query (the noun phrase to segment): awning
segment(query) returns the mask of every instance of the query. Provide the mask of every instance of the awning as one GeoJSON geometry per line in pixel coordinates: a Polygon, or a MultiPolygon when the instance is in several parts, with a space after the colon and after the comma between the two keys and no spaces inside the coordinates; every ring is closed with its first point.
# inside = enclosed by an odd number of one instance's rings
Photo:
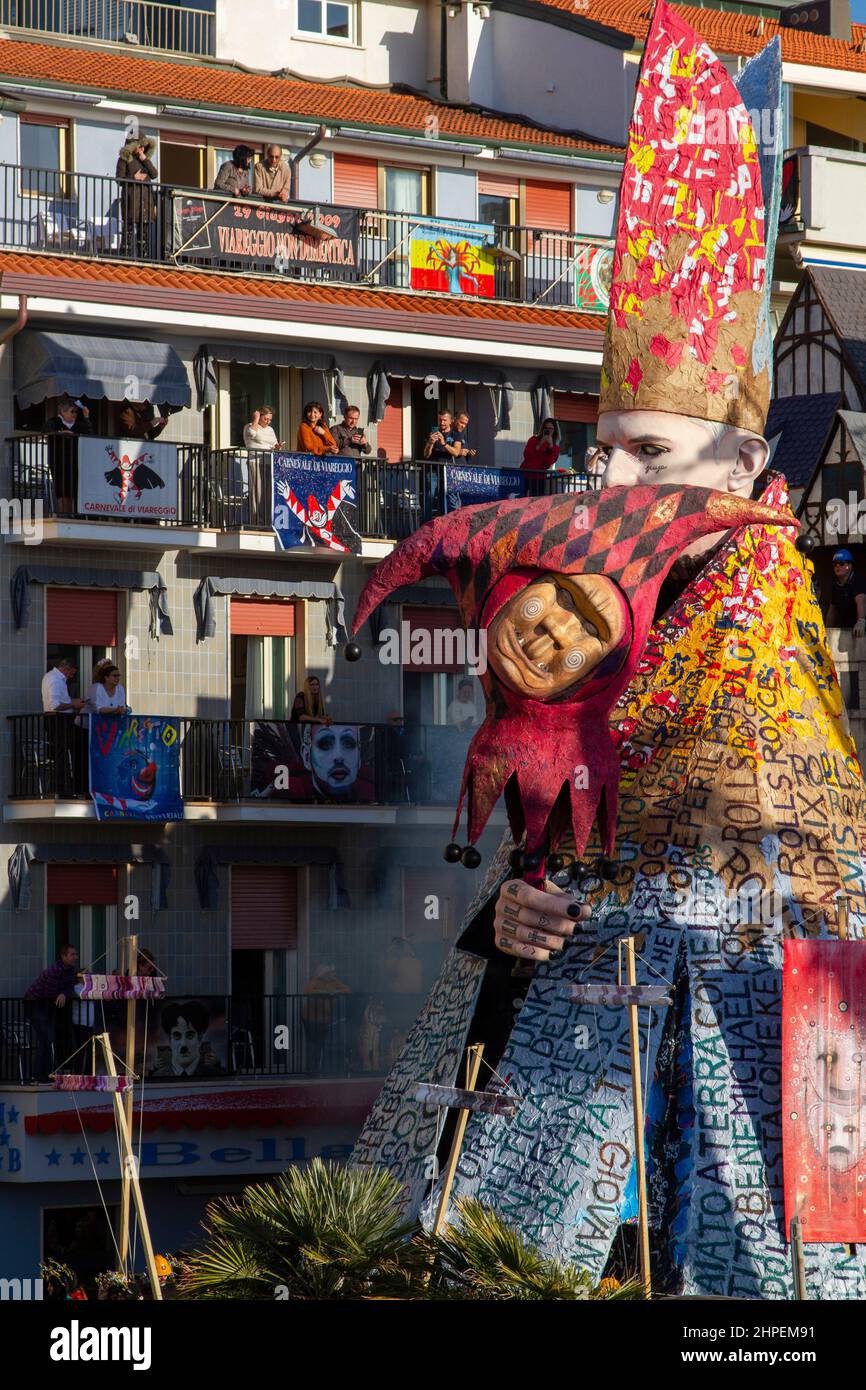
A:
{"type": "Polygon", "coordinates": [[[216,631],[216,615],[212,601],[214,595],[227,595],[290,598],[325,602],[326,639],[328,646],[337,647],[339,634],[346,638],[343,595],[335,581],[288,581],[253,578],[205,576],[193,594],[193,604],[196,616],[198,642],[214,636],[216,631]]]}
{"type": "Polygon", "coordinates": [[[9,858],[7,869],[12,904],[15,911],[28,911],[30,906],[32,886],[30,867],[31,862],[54,863],[142,864],[151,866],[151,910],[155,915],[167,907],[167,891],[170,881],[171,869],[165,852],[158,846],[132,844],[128,845],[64,843],[59,842],[50,844],[22,843],[17,845],[9,858]]]}
{"type": "MultiPolygon", "coordinates": [[[[245,1129],[340,1123],[362,1124],[381,1088],[381,1078],[330,1082],[319,1082],[185,1094],[180,1096],[148,1100],[135,1119],[135,1126],[149,1132],[162,1129],[167,1131],[236,1128],[245,1129]]],[[[58,1110],[24,1117],[26,1135],[80,1134],[82,1128],[98,1134],[114,1132],[114,1109],[100,1105],[58,1110]]]]}
{"type": "Polygon", "coordinates": [[[261,864],[294,867],[327,866],[329,873],[328,907],[332,911],[351,907],[342,861],[334,846],[311,845],[294,842],[287,846],[255,846],[213,847],[202,850],[195,862],[194,875],[201,910],[218,910],[220,882],[217,868],[221,866],[261,864]]]}
{"type": "Polygon", "coordinates": [[[330,395],[326,384],[332,380],[335,393],[340,400],[345,401],[343,374],[341,367],[332,354],[309,348],[294,349],[253,342],[203,342],[194,356],[194,373],[197,395],[197,408],[201,410],[216,402],[218,389],[216,363],[233,363],[321,372],[325,385],[325,394],[330,395]]]}
{"type": "Polygon", "coordinates": [[[166,344],[136,339],[114,338],[26,329],[14,340],[14,390],[19,405],[23,408],[65,393],[74,397],[85,396],[95,401],[104,397],[114,401],[132,399],[177,409],[191,405],[191,392],[186,368],[174,349],[166,344]]]}
{"type": "Polygon", "coordinates": [[[173,629],[167,605],[167,590],[159,572],[117,571],[82,567],[70,568],[61,566],[31,567],[21,565],[15,570],[10,581],[10,594],[12,613],[16,629],[20,630],[28,625],[30,605],[29,585],[34,583],[67,587],[99,587],[150,593],[150,636],[156,638],[161,634],[172,635],[173,629]]]}

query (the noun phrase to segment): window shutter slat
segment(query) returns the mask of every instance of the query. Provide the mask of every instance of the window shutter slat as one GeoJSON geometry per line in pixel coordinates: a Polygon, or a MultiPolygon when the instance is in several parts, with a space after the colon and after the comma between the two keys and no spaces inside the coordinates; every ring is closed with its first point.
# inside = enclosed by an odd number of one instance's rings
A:
{"type": "Polygon", "coordinates": [[[519,198],[519,180],[515,178],[510,178],[503,176],[486,175],[478,174],[477,190],[480,195],[519,198]]]}
{"type": "Polygon", "coordinates": [[[403,666],[411,666],[412,672],[447,673],[457,673],[464,669],[463,662],[454,658],[464,654],[463,628],[457,611],[451,608],[419,607],[404,606],[402,610],[402,620],[409,623],[409,638],[408,649],[403,649],[403,666]],[[418,633],[429,633],[429,642],[423,645],[423,638],[415,638],[418,633]],[[448,638],[447,634],[454,634],[453,638],[448,638]]]}
{"type": "Polygon", "coordinates": [[[52,905],[118,905],[118,885],[117,866],[108,864],[52,864],[47,864],[47,904],[52,905]]]}
{"type": "Polygon", "coordinates": [[[47,587],[47,641],[51,644],[68,644],[116,647],[118,624],[118,595],[116,591],[98,589],[47,587]]]}
{"type": "Polygon", "coordinates": [[[563,422],[596,423],[598,418],[599,404],[599,398],[592,395],[554,392],[554,414],[556,419],[563,422]]]}
{"type": "Polygon", "coordinates": [[[231,935],[232,949],[298,949],[298,900],[297,869],[285,866],[233,865],[231,869],[231,935]]]}
{"type": "Polygon", "coordinates": [[[333,158],[333,203],[339,206],[352,206],[363,209],[375,209],[378,204],[378,164],[376,160],[362,157],[342,154],[335,154],[333,158]]]}
{"type": "Polygon", "coordinates": [[[547,230],[571,231],[571,211],[573,191],[571,184],[552,183],[527,180],[525,184],[525,196],[524,213],[526,225],[532,229],[547,230]]]}
{"type": "Polygon", "coordinates": [[[230,603],[230,628],[232,636],[253,635],[291,637],[295,636],[295,603],[278,600],[232,597],[230,603]]]}
{"type": "Polygon", "coordinates": [[[403,378],[390,378],[390,394],[385,406],[384,416],[377,429],[377,448],[384,451],[388,462],[395,463],[403,459],[403,378]]]}

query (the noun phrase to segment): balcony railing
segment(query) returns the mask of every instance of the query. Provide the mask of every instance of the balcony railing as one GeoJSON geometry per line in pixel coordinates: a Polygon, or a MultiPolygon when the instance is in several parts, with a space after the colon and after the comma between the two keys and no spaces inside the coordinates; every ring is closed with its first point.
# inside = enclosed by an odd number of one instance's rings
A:
{"type": "MultiPolygon", "coordinates": [[[[269,452],[233,448],[209,452],[201,445],[177,444],[177,518],[154,520],[78,511],[78,439],[71,435],[21,434],[9,439],[10,499],[24,503],[42,502],[43,517],[70,519],[77,517],[114,524],[206,528],[227,532],[246,530],[271,532],[272,461],[269,452]]],[[[446,464],[424,461],[410,461],[392,464],[380,459],[361,459],[358,463],[358,500],[362,536],[370,539],[403,540],[426,521],[443,513],[446,506],[446,464]]],[[[584,473],[557,471],[526,478],[527,496],[584,491],[594,484],[584,473]]]]}
{"type": "Polygon", "coordinates": [[[5,29],[110,43],[120,43],[193,56],[212,56],[214,52],[214,14],[212,8],[163,3],[159,0],[0,0],[0,26],[5,29]]]}
{"type": "MultiPolygon", "coordinates": [[[[423,1002],[423,995],[355,991],[349,993],[206,997],[211,1023],[207,1033],[207,1063],[198,1079],[212,1081],[222,1076],[340,1078],[384,1075],[389,1068],[394,1039],[405,1034],[423,1002]],[[372,1001],[377,1005],[375,1030],[364,1029],[365,1010],[372,1001]]],[[[38,1079],[38,1069],[75,1071],[77,1063],[62,1065],[94,1031],[106,1031],[117,1038],[117,1053],[122,1054],[126,1009],[125,1003],[70,1001],[61,1011],[11,997],[0,998],[0,1084],[26,1084],[38,1079]]],[[[190,1077],[174,1075],[169,1039],[159,1029],[160,1002],[150,1004],[150,1046],[145,1057],[137,1056],[135,1070],[148,1084],[189,1084],[190,1077]]]]}
{"type": "Polygon", "coordinates": [[[355,283],[413,291],[434,290],[459,297],[481,294],[498,300],[605,312],[613,244],[607,239],[529,226],[483,224],[461,219],[455,222],[419,215],[295,202],[284,204],[247,199],[233,200],[213,191],[184,189],[157,182],[144,184],[103,175],[0,163],[0,246],[245,273],[304,281],[355,283]],[[428,259],[413,273],[410,255],[413,238],[429,243],[428,259]]]}
{"type": "MultiPolygon", "coordinates": [[[[344,722],[335,718],[333,727],[358,727],[361,739],[346,791],[328,792],[327,767],[320,768],[321,781],[316,782],[316,770],[302,767],[301,727],[284,720],[264,720],[180,718],[181,792],[186,803],[273,805],[347,804],[451,806],[457,798],[465,757],[473,732],[450,725],[406,725],[402,732],[388,725],[352,723],[350,710],[344,722]],[[288,786],[278,790],[273,773],[275,765],[289,768],[288,786]]],[[[12,736],[12,800],[89,800],[87,716],[78,721],[71,714],[34,713],[7,716],[12,736]]]]}

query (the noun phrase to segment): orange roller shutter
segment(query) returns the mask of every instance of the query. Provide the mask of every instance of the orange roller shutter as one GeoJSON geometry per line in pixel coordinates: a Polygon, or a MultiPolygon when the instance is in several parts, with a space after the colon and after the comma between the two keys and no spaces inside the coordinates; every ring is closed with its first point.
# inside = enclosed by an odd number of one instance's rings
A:
{"type": "Polygon", "coordinates": [[[230,628],[232,636],[253,635],[291,637],[295,636],[295,605],[288,602],[255,598],[232,597],[230,607],[230,628]]]}
{"type": "Polygon", "coordinates": [[[298,949],[298,898],[297,869],[285,866],[233,865],[231,869],[231,949],[298,949]]]}
{"type": "Polygon", "coordinates": [[[369,209],[375,209],[378,205],[378,162],[374,159],[335,153],[333,160],[333,201],[335,205],[369,209]]]}
{"type": "Polygon", "coordinates": [[[390,378],[390,394],[385,406],[384,416],[377,428],[377,448],[384,451],[388,462],[395,463],[403,460],[403,380],[399,378],[390,378]]]}
{"type": "Polygon", "coordinates": [[[519,198],[519,179],[500,176],[479,174],[477,180],[477,190],[480,195],[515,198],[519,198]]]}
{"type": "Polygon", "coordinates": [[[567,232],[572,230],[572,217],[573,187],[569,184],[526,180],[524,188],[524,219],[527,226],[534,229],[558,230],[567,232]]]}
{"type": "Polygon", "coordinates": [[[563,422],[596,423],[598,418],[599,404],[599,397],[591,395],[554,392],[554,414],[556,419],[563,422]]]}
{"type": "Polygon", "coordinates": [[[118,595],[116,591],[104,589],[70,588],[48,587],[47,592],[47,642],[54,644],[74,644],[113,647],[117,646],[118,616],[118,595]]]}
{"type": "Polygon", "coordinates": [[[403,650],[403,666],[411,666],[412,672],[445,673],[456,673],[464,669],[464,663],[456,658],[464,653],[463,627],[456,609],[448,608],[403,606],[402,620],[409,623],[409,639],[408,650],[403,650]],[[420,633],[429,634],[428,640],[415,636],[420,633]]]}
{"type": "Polygon", "coordinates": [[[108,864],[47,864],[47,904],[52,905],[118,905],[118,887],[117,866],[108,864]]]}

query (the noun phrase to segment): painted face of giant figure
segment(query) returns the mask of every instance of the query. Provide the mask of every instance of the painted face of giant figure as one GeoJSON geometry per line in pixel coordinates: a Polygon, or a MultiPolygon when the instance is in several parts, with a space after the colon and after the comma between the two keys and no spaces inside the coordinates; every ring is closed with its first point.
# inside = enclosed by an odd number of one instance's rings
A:
{"type": "MultiPolygon", "coordinates": [[[[756,479],[766,467],[770,451],[766,439],[743,429],[670,412],[647,410],[624,410],[601,413],[598,421],[596,451],[590,463],[591,471],[603,473],[604,486],[659,485],[673,483],[707,487],[749,498],[756,479]]],[[[722,533],[715,533],[696,542],[686,550],[686,554],[698,555],[714,546],[722,533]]]]}
{"type": "Polygon", "coordinates": [[[552,574],[534,582],[512,597],[494,618],[487,632],[487,660],[494,672],[511,690],[538,700],[554,700],[588,675],[621,640],[624,628],[623,611],[610,580],[598,575],[571,576],[552,574]]]}

